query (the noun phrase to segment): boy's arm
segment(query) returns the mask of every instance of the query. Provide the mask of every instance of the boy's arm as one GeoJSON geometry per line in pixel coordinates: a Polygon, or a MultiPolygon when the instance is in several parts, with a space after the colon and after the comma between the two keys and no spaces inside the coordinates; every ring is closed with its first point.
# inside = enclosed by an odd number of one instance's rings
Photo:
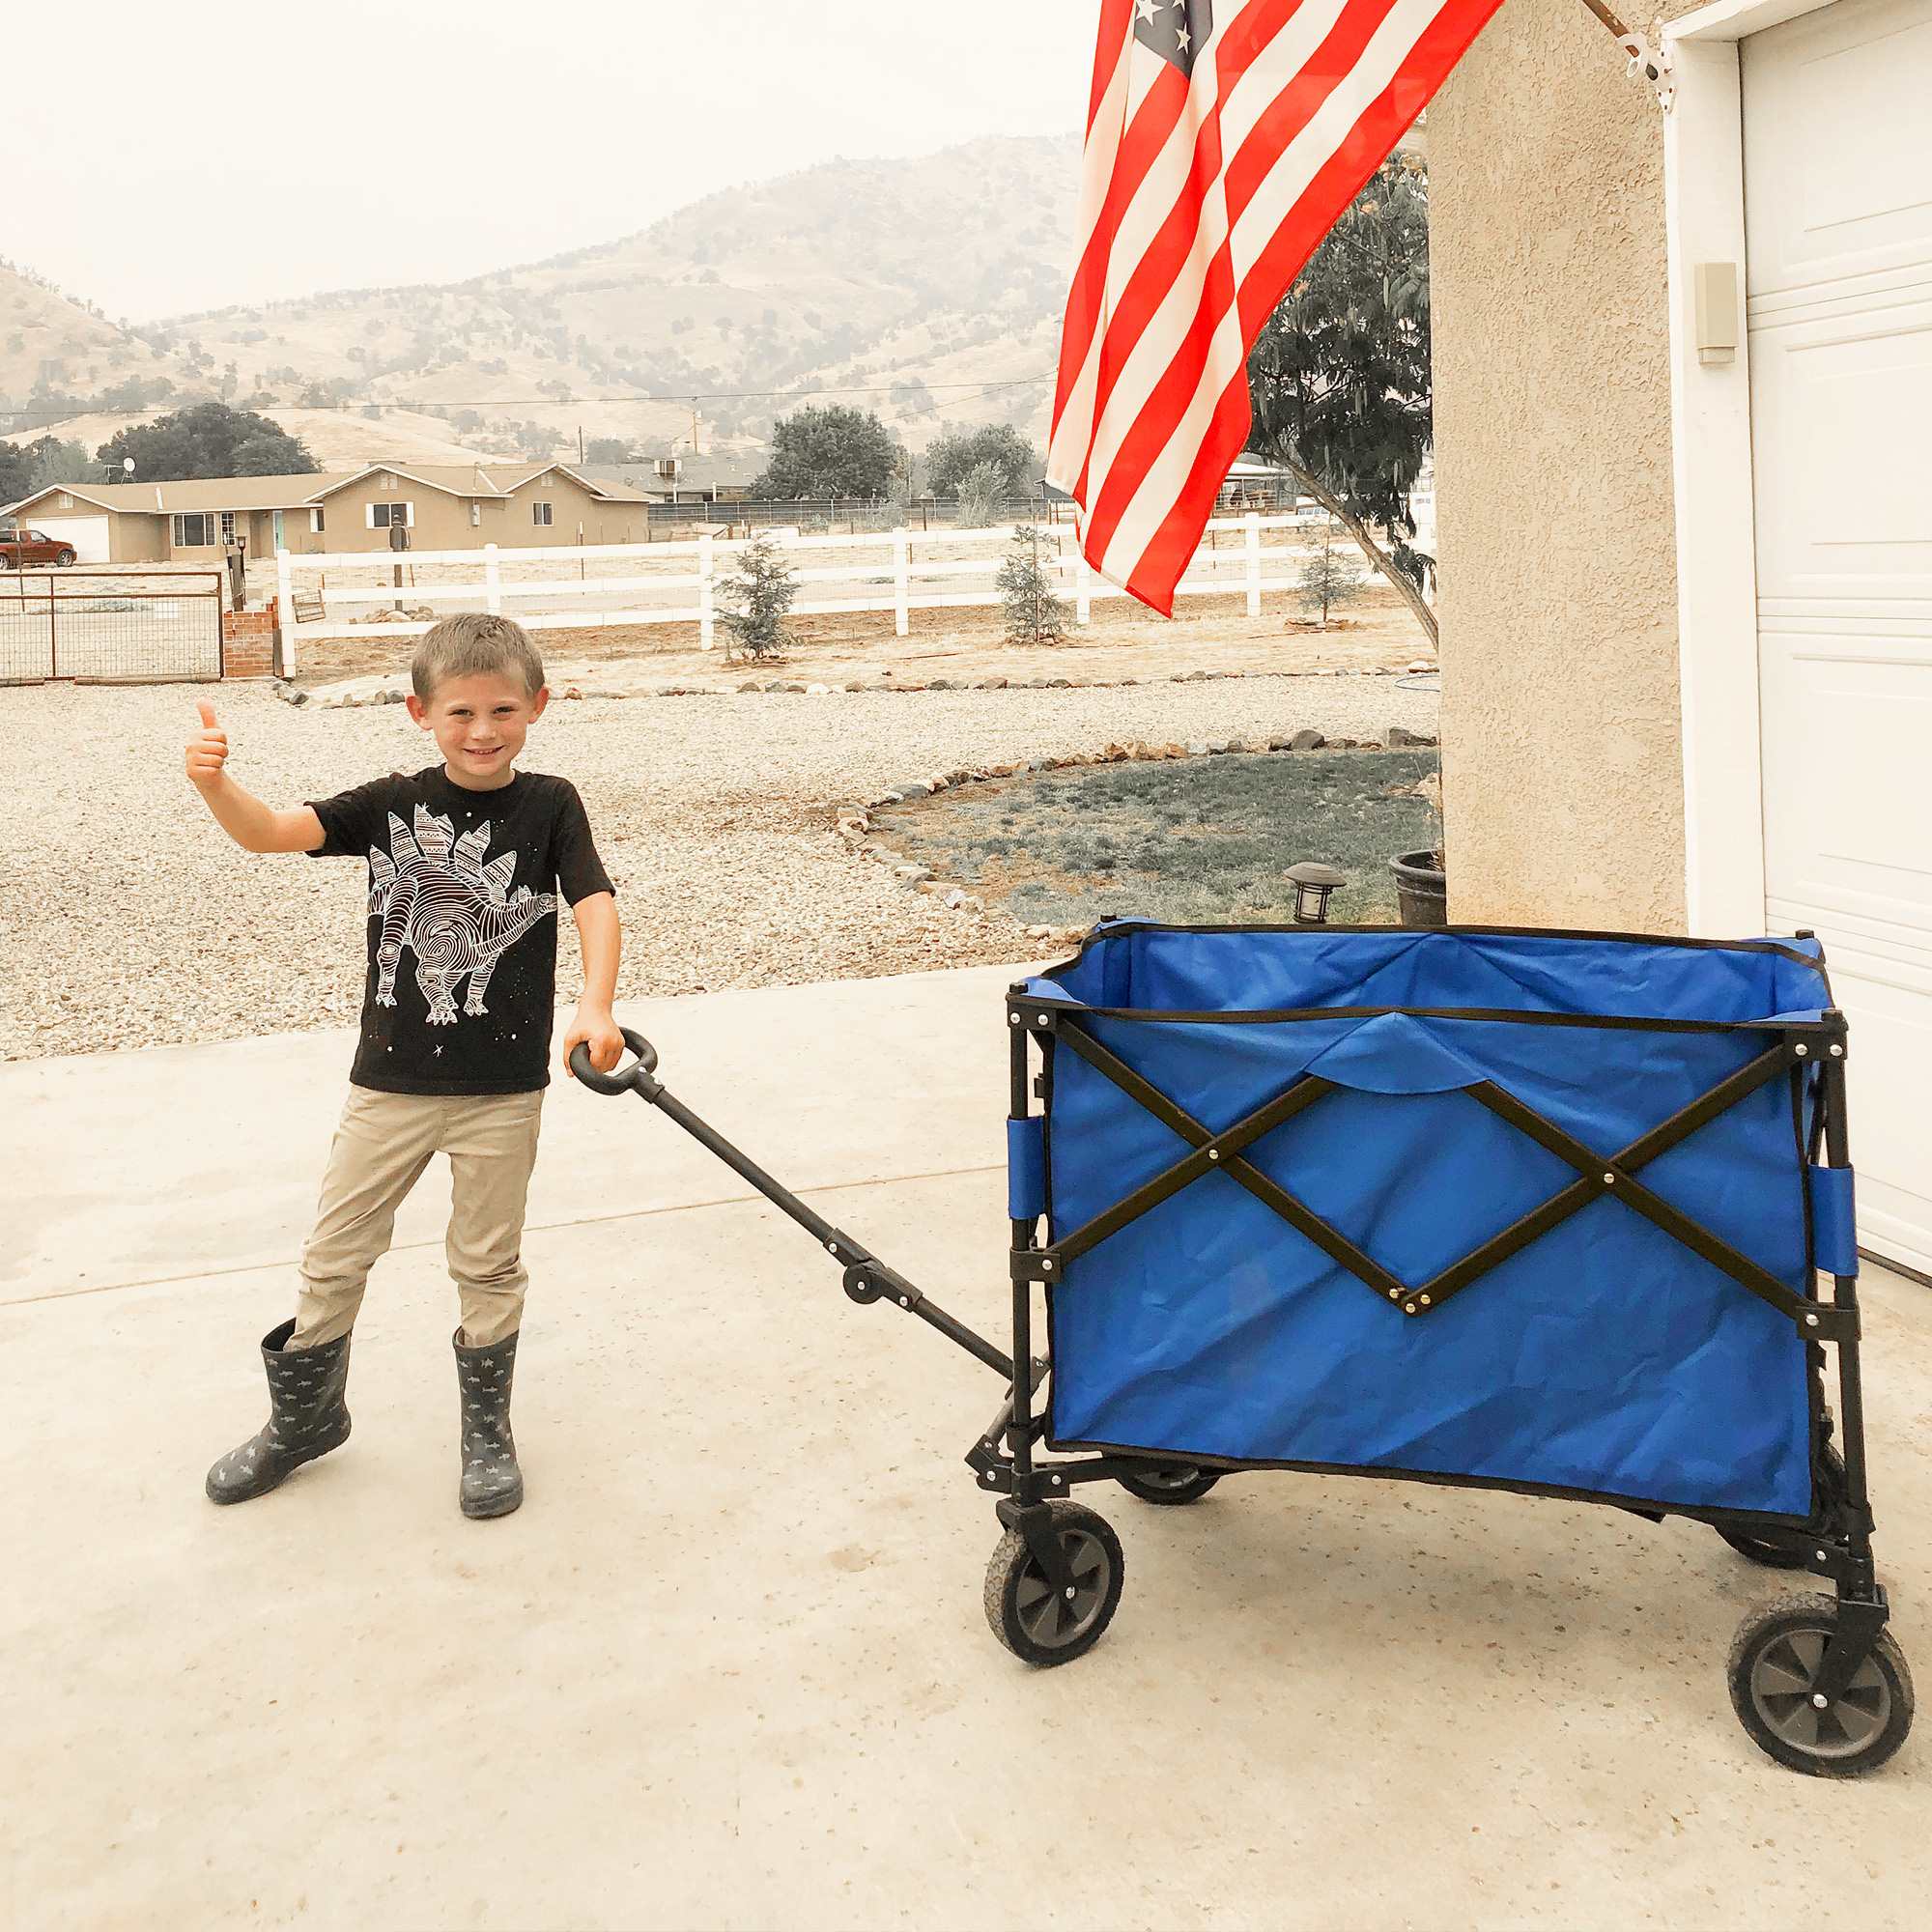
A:
{"type": "Polygon", "coordinates": [[[624,1042],[611,1011],[621,952],[621,930],[613,894],[600,891],[579,900],[572,908],[580,937],[584,984],[563,1042],[562,1053],[566,1072],[571,1051],[578,1042],[587,1042],[592,1066],[602,1073],[613,1069],[622,1055],[624,1042]]]}
{"type": "Polygon", "coordinates": [[[320,818],[309,805],[279,811],[251,795],[225,773],[228,745],[210,702],[198,702],[202,728],[186,747],[186,773],[218,823],[245,850],[258,853],[313,851],[323,845],[325,834],[320,818]]]}

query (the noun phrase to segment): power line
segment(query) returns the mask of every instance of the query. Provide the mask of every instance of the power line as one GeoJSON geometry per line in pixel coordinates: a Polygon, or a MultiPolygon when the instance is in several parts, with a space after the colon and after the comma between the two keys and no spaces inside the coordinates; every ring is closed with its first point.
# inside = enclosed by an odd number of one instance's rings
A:
{"type": "MultiPolygon", "coordinates": [[[[974,386],[971,382],[929,384],[915,376],[877,385],[825,385],[790,390],[689,391],[624,395],[427,400],[369,397],[323,403],[266,404],[267,409],[302,409],[358,412],[371,408],[424,412],[460,410],[501,410],[516,407],[595,407],[644,403],[694,404],[709,400],[804,400],[811,397],[892,394],[917,382],[927,391],[968,389],[970,393],[951,398],[955,404],[1011,388],[1037,385],[1053,380],[1053,371],[974,386]]],[[[210,398],[176,397],[173,401],[133,409],[117,409],[105,405],[58,411],[0,408],[0,415],[58,422],[82,414],[101,414],[129,417],[167,414],[210,398]]]]}

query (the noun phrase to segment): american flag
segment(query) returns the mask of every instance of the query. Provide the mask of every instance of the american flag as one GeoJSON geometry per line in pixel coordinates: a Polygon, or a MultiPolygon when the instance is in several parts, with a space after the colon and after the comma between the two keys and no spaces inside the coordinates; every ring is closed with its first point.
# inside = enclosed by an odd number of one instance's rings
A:
{"type": "Polygon", "coordinates": [[[1047,477],[1080,505],[1081,550],[1097,572],[1165,614],[1251,422],[1244,359],[1259,331],[1333,222],[1390,153],[1501,0],[1103,0],[1083,161],[1079,257],[1065,312],[1047,477]]]}

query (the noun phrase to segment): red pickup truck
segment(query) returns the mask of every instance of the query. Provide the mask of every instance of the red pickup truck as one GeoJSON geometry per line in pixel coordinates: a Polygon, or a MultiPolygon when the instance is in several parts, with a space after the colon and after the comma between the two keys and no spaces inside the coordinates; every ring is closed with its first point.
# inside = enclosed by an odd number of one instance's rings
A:
{"type": "Polygon", "coordinates": [[[52,565],[65,568],[76,563],[76,553],[71,544],[47,537],[44,533],[30,528],[15,527],[0,531],[0,569],[17,569],[35,565],[52,565]]]}

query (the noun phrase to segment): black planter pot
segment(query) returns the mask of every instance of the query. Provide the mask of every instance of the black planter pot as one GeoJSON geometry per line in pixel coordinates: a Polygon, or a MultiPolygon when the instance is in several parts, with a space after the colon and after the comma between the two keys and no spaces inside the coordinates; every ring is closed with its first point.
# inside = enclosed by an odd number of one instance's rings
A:
{"type": "Polygon", "coordinates": [[[1406,926],[1446,926],[1446,872],[1435,864],[1435,853],[1426,850],[1398,856],[1390,861],[1397,885],[1400,923],[1406,926]]]}

